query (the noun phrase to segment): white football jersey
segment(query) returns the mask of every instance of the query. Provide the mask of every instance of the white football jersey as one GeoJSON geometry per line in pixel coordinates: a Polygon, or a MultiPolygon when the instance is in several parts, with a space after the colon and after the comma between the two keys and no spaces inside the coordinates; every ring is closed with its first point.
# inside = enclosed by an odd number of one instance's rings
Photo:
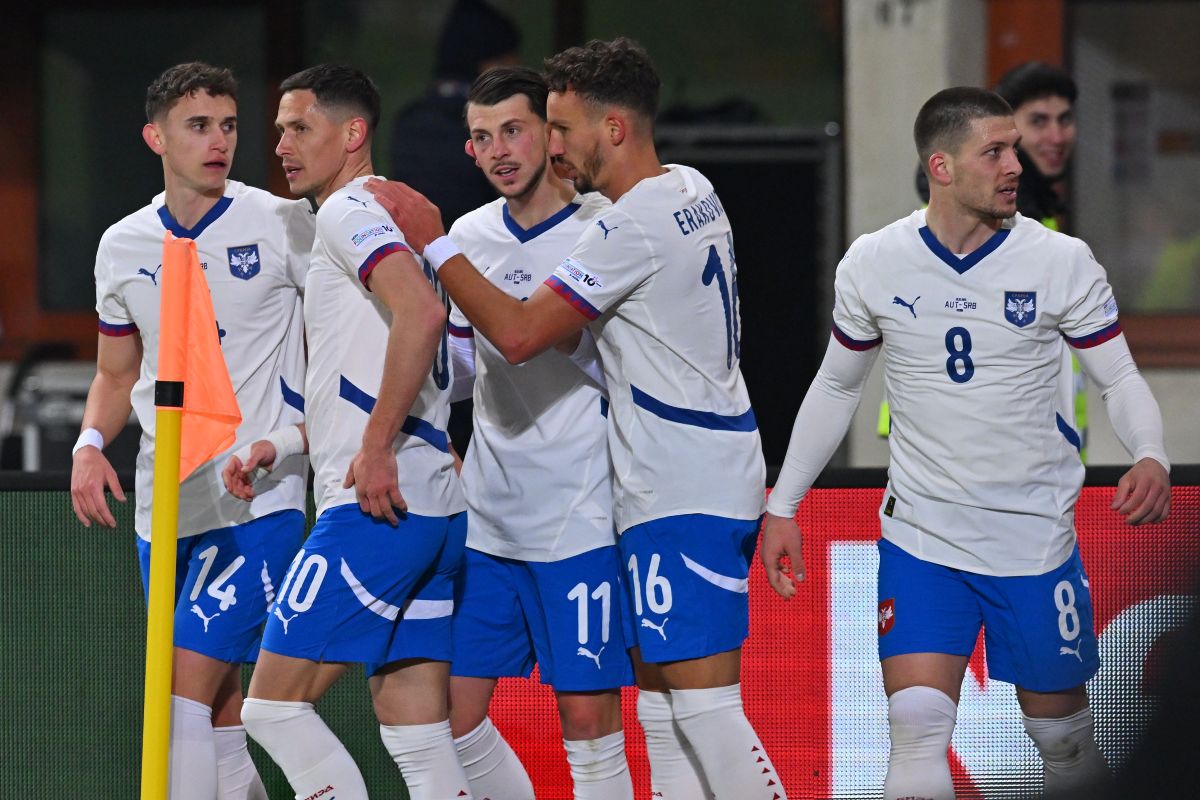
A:
{"type": "MultiPolygon", "coordinates": [[[[451,314],[451,336],[472,337],[475,344],[474,429],[461,474],[469,510],[468,546],[489,554],[528,561],[555,561],[615,543],[607,436],[607,404],[596,385],[565,355],[552,348],[521,365],[512,366],[484,336],[475,334],[464,316],[454,307],[451,314]]],[[[509,295],[524,300],[549,276],[585,230],[610,203],[598,194],[589,194],[526,231],[512,219],[502,198],[460,217],[449,232],[454,241],[486,278],[509,295]]]]}
{"type": "Polygon", "coordinates": [[[1018,214],[973,253],[961,258],[949,252],[928,230],[923,209],[875,233],[858,238],[837,268],[833,334],[844,346],[865,350],[882,342],[887,394],[891,415],[889,484],[881,510],[882,536],[922,559],[973,572],[1000,576],[1041,574],[1063,564],[1074,548],[1073,509],[1083,481],[1079,434],[1072,428],[1073,379],[1062,358],[1064,339],[1076,348],[1098,345],[1120,334],[1116,305],[1104,271],[1082,241],[1052,231],[1018,214]]]}
{"type": "Polygon", "coordinates": [[[736,262],[729,220],[710,182],[693,168],[672,165],[661,175],[640,181],[586,228],[570,257],[561,263],[545,283],[591,320],[602,357],[611,402],[609,439],[614,475],[614,507],[618,532],[653,519],[684,514],[705,514],[745,520],[760,517],[764,508],[765,468],[758,429],[740,368],[740,325],[736,262]]]}
{"type": "MultiPolygon", "coordinates": [[[[370,272],[388,254],[409,250],[391,217],[362,186],[369,177],[359,177],[332,194],[319,209],[311,263],[305,285],[304,323],[308,341],[307,428],[315,477],[314,491],[318,515],[333,506],[357,502],[355,488],[342,488],[351,461],[361,448],[362,436],[379,392],[391,319],[389,309],[365,287],[370,272]]],[[[449,411],[448,392],[450,373],[445,333],[431,369],[394,443],[400,490],[411,512],[425,516],[447,516],[465,509],[446,434],[449,411]]]]}
{"type": "Polygon", "coordinates": [[[243,419],[233,447],[198,467],[179,487],[179,537],[184,537],[245,522],[284,509],[304,510],[308,462],[306,456],[292,456],[255,483],[256,497],[249,504],[226,493],[220,473],[231,451],[280,427],[304,421],[304,349],[301,297],[315,225],[309,202],[286,200],[234,181],[227,181],[224,197],[189,231],[173,219],[161,193],[147,206],[112,225],[100,239],[95,270],[100,333],[113,336],[138,334],[144,351],[139,376],[130,397],[143,431],[137,462],[135,525],[138,535],[149,540],[155,430],[154,385],[158,360],[162,248],[165,230],[195,241],[213,303],[223,354],[243,419]]]}

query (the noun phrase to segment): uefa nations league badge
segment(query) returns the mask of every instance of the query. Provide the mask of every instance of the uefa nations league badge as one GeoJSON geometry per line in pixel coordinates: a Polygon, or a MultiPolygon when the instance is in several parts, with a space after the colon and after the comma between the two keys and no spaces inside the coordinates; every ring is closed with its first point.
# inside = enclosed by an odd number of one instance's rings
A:
{"type": "Polygon", "coordinates": [[[261,267],[258,248],[257,244],[227,248],[230,273],[235,277],[248,281],[260,272],[261,267]]]}
{"type": "Polygon", "coordinates": [[[1006,291],[1004,297],[1004,313],[1005,319],[1017,327],[1022,328],[1027,326],[1033,322],[1036,316],[1036,292],[1016,292],[1006,291]]]}

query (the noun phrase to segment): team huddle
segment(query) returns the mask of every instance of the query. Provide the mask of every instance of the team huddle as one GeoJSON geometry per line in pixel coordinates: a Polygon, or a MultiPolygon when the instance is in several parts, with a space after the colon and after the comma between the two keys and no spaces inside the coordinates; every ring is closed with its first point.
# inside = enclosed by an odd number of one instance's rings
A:
{"type": "Polygon", "coordinates": [[[228,180],[237,137],[236,83],[229,71],[194,62],[170,68],[147,89],[145,142],[163,160],[165,191],[105,232],[97,253],[98,364],[73,462],[72,503],[81,522],[115,526],[103,490],[125,499],[103,449],[135,410],[143,428],[136,483],[138,550],[147,584],[162,232],[194,239],[211,292],[222,349],[243,417],[234,448],[200,467],[181,485],[170,765],[171,800],[266,798],[246,742],[251,736],[283,771],[297,799],[368,797],[357,763],[312,706],[353,663],[363,663],[382,740],[414,798],[533,799],[530,775],[487,715],[498,678],[532,674],[554,689],[575,799],[632,798],[619,689],[636,683],[654,798],[785,798],[784,784],[743,710],[739,667],[749,626],[748,575],[766,513],[761,555],[771,585],[786,598],[804,573],[795,509],[844,435],[881,344],[893,419],[891,480],[881,509],[879,603],[891,620],[879,643],[893,739],[885,797],[953,798],[946,753],[967,658],[983,625],[993,674],[1016,685],[1028,732],[1043,756],[1048,790],[1104,779],[1084,684],[1099,666],[1088,585],[1075,542],[1073,507],[1083,480],[1064,354],[1068,345],[1102,388],[1115,429],[1135,461],[1113,505],[1134,524],[1166,518],[1170,490],[1158,408],[1128,353],[1105,274],[1084,244],[1016,214],[1017,139],[1010,108],[996,94],[962,87],[935,94],[917,117],[916,144],[932,188],[929,208],[855,242],[838,269],[832,335],[824,362],[800,409],[784,467],[768,505],[759,429],[739,367],[741,323],[733,230],[715,188],[694,168],[660,164],[652,135],[660,82],[647,53],[626,38],[571,48],[546,60],[543,70],[495,66],[475,80],[465,106],[466,151],[500,196],[444,228],[438,208],[408,186],[374,175],[370,150],[381,112],[374,83],[354,67],[321,64],[281,83],[277,149],[294,201],[228,180]],[[461,462],[447,435],[451,401],[473,398],[472,440],[461,462]],[[304,511],[310,461],[318,518],[306,538],[304,511]],[[256,664],[244,698],[239,667],[256,664]],[[1079,660],[1047,656],[1072,647],[1079,660]]]}

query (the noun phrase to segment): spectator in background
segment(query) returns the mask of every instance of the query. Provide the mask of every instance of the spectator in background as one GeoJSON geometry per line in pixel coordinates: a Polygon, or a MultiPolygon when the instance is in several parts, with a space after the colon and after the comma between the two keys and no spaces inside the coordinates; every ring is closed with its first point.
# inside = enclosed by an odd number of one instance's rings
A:
{"type": "Polygon", "coordinates": [[[461,154],[466,132],[463,114],[469,88],[475,78],[490,67],[519,63],[520,32],[508,17],[481,0],[458,0],[451,9],[439,37],[432,85],[424,96],[400,111],[395,120],[392,142],[392,175],[425,195],[439,207],[446,229],[458,218],[494,199],[494,191],[482,173],[461,154]]]}

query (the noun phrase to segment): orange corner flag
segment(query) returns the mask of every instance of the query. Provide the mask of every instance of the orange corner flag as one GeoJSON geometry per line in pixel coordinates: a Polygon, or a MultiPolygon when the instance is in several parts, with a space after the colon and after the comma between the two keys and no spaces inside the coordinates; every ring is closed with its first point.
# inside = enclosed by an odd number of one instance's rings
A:
{"type": "MultiPolygon", "coordinates": [[[[242,419],[222,352],[210,293],[200,265],[195,244],[192,240],[176,238],[168,232],[164,238],[158,374],[158,384],[181,383],[183,411],[179,479],[181,483],[197,467],[234,443],[237,429],[242,419]]],[[[156,393],[156,406],[181,406],[169,391],[156,393]]]]}

